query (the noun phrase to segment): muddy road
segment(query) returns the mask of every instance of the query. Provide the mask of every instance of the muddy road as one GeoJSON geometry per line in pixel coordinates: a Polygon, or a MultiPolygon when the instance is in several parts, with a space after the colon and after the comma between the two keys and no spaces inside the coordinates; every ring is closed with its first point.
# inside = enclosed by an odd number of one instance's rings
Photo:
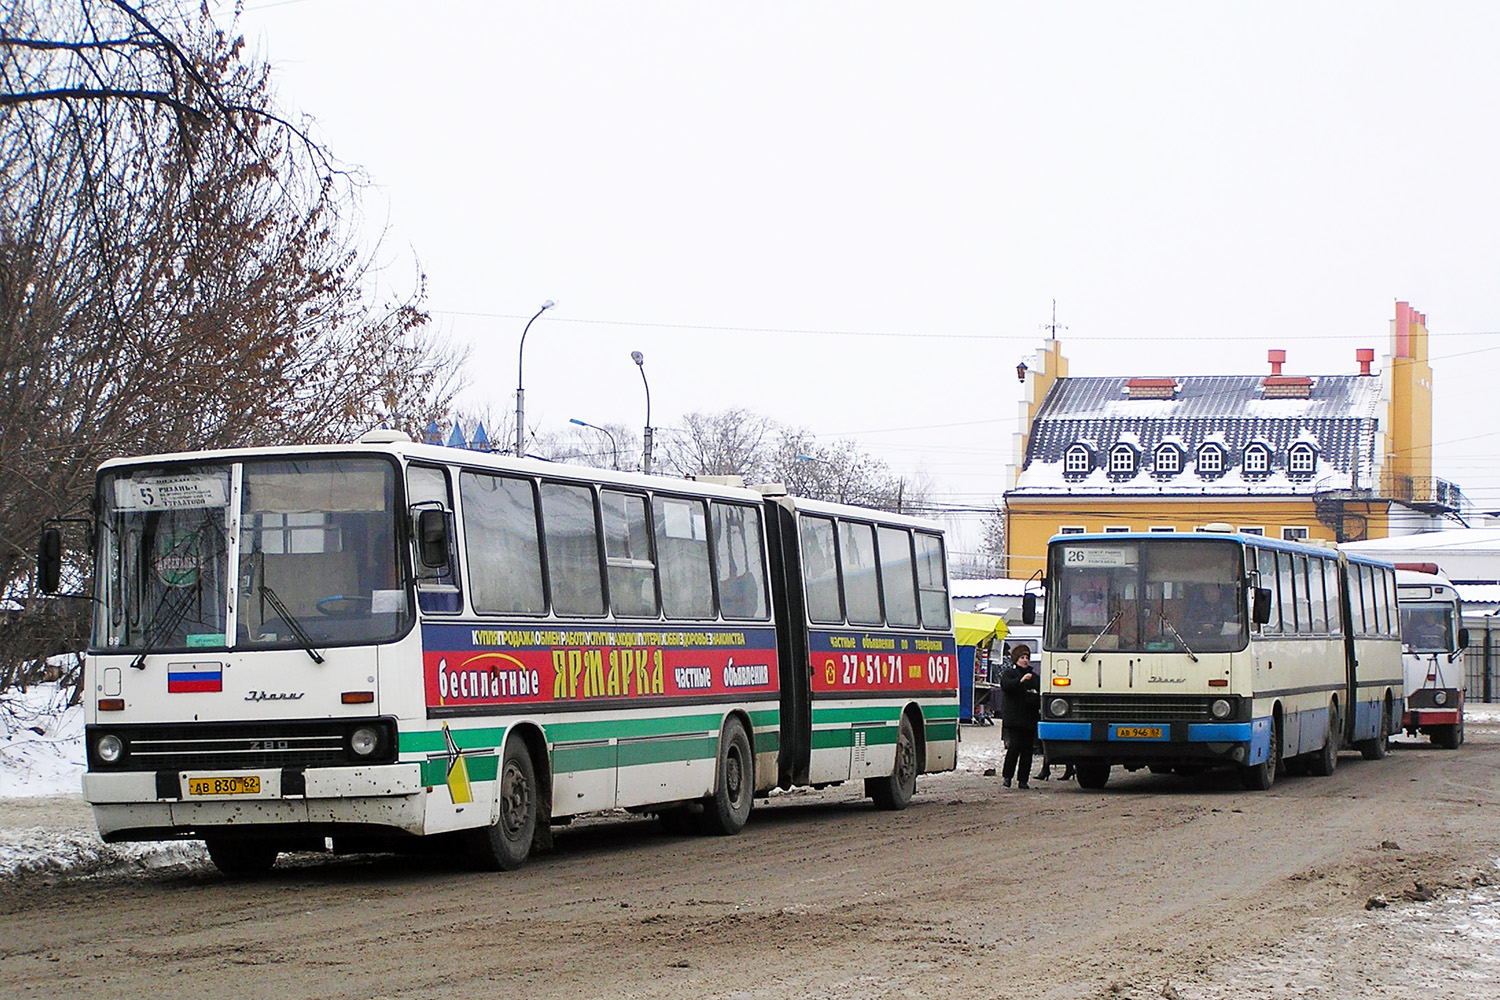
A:
{"type": "MultiPolygon", "coordinates": [[[[997,729],[965,729],[961,772],[924,778],[910,809],[878,813],[851,788],[783,795],[758,805],[746,830],[734,839],[666,835],[652,820],[612,815],[558,830],[556,849],[517,874],[476,874],[445,858],[285,856],[270,877],[250,882],[226,880],[204,860],[103,875],[33,874],[0,880],[0,996],[71,998],[446,998],[1089,998],[1317,997],[1462,998],[1500,995],[1500,941],[1480,933],[1471,913],[1433,931],[1431,906],[1462,897],[1500,898],[1500,727],[1470,723],[1468,743],[1454,752],[1407,744],[1376,763],[1345,753],[1334,776],[1284,778],[1268,793],[1245,793],[1230,777],[1187,779],[1115,772],[1105,792],[1056,781],[1004,792],[982,769],[997,762],[997,729]]],[[[79,804],[0,803],[0,828],[71,820],[47,813],[79,804]]]]}

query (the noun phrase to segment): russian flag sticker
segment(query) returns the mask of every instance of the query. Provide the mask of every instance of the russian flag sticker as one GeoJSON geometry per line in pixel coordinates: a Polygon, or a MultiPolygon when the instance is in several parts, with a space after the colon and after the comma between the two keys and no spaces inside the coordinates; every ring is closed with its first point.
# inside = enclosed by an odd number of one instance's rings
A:
{"type": "Polygon", "coordinates": [[[222,665],[217,662],[192,662],[190,663],[172,663],[168,664],[167,691],[172,693],[222,692],[222,665]]]}

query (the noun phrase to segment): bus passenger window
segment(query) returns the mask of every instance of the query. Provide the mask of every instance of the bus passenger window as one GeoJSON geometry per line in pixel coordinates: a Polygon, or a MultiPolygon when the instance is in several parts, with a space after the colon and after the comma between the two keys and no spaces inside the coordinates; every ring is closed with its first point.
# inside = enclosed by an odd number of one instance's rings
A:
{"type": "Polygon", "coordinates": [[[664,497],[658,494],[654,503],[655,538],[661,585],[662,606],[666,616],[674,618],[710,618],[714,617],[712,576],[708,544],[706,513],[702,501],[664,497]]]}
{"type": "Polygon", "coordinates": [[[514,614],[518,613],[545,614],[546,607],[543,588],[534,489],[531,480],[467,472],[461,474],[459,487],[465,526],[465,543],[474,609],[483,613],[514,614]]]}
{"type": "Polygon", "coordinates": [[[843,618],[840,597],[834,526],[831,518],[803,515],[800,520],[801,557],[808,617],[812,622],[829,623],[840,622],[843,618]]]}
{"type": "Polygon", "coordinates": [[[917,626],[918,620],[910,534],[904,529],[881,527],[878,530],[882,591],[888,624],[895,626],[917,626]]]}
{"type": "Polygon", "coordinates": [[[949,600],[943,537],[918,531],[914,535],[916,558],[917,582],[922,625],[927,628],[948,630],[951,626],[951,606],[949,600]]]}
{"type": "Polygon", "coordinates": [[[599,539],[592,493],[589,487],[543,482],[541,492],[546,556],[553,611],[560,615],[602,615],[604,610],[603,589],[599,556],[599,539]]]}
{"type": "Polygon", "coordinates": [[[713,502],[711,507],[715,562],[721,613],[727,619],[764,619],[767,615],[766,589],[760,515],[759,510],[742,505],[713,502]]]}
{"type": "Polygon", "coordinates": [[[611,607],[614,614],[627,617],[656,617],[658,608],[654,562],[651,556],[651,530],[644,496],[606,490],[601,493],[605,548],[611,607]]]}
{"type": "Polygon", "coordinates": [[[839,524],[841,565],[847,617],[851,623],[880,624],[882,620],[878,587],[873,526],[866,524],[855,523],[841,520],[839,524]]]}

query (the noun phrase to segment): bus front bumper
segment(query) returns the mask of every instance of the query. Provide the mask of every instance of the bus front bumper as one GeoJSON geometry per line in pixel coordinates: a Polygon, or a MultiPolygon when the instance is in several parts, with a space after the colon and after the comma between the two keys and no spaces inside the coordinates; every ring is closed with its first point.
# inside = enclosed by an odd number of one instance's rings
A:
{"type": "Polygon", "coordinates": [[[302,794],[282,794],[278,772],[223,772],[223,778],[259,774],[261,793],[188,798],[185,780],[182,797],[160,798],[156,771],[85,772],[82,781],[84,799],[91,804],[101,837],[108,843],[126,840],[195,839],[207,831],[272,827],[326,830],[348,827],[376,828],[421,834],[424,828],[426,790],[421,781],[420,765],[414,763],[305,769],[302,794]]]}
{"type": "Polygon", "coordinates": [[[1263,743],[1269,738],[1257,730],[1269,729],[1264,723],[1250,722],[1218,723],[1133,723],[1095,722],[1040,722],[1037,735],[1045,742],[1047,759],[1052,764],[1106,762],[1128,766],[1137,765],[1199,763],[1207,765],[1248,763],[1253,760],[1251,748],[1258,735],[1263,743]]]}

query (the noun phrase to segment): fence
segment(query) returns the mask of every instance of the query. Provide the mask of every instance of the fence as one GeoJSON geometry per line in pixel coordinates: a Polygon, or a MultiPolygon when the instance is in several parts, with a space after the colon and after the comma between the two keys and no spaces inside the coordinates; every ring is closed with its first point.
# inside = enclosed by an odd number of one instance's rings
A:
{"type": "Polygon", "coordinates": [[[1500,625],[1493,616],[1465,616],[1462,624],[1468,629],[1470,643],[1463,655],[1466,700],[1476,702],[1491,702],[1500,701],[1500,685],[1497,681],[1496,673],[1500,668],[1500,625]]]}

